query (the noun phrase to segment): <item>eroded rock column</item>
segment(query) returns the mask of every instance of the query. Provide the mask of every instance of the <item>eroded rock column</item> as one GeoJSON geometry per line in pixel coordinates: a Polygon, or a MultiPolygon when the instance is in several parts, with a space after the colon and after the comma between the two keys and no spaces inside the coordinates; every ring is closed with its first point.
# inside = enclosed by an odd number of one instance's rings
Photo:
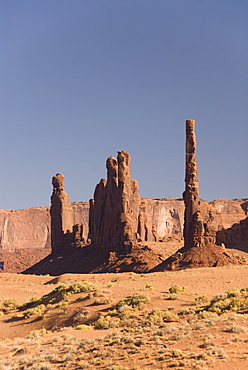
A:
{"type": "Polygon", "coordinates": [[[139,213],[141,201],[137,181],[131,180],[130,162],[131,160],[128,152],[123,151],[118,153],[117,159],[111,156],[106,160],[107,176],[107,180],[102,179],[95,189],[94,198],[90,203],[90,230],[89,237],[92,241],[94,246],[98,248],[110,251],[123,252],[129,252],[133,245],[137,240],[137,236],[139,213]]]}
{"type": "Polygon", "coordinates": [[[186,120],[186,149],[185,190],[183,194],[183,197],[185,205],[184,228],[184,235],[185,247],[191,248],[195,246],[199,247],[202,246],[206,246],[210,244],[215,244],[216,238],[216,230],[213,223],[214,219],[214,213],[210,209],[206,210],[204,204],[201,204],[199,197],[198,166],[197,168],[196,149],[195,120],[186,120]]]}
{"type": "Polygon", "coordinates": [[[183,197],[185,205],[184,228],[184,239],[186,247],[190,247],[194,246],[194,225],[196,221],[200,218],[199,205],[200,205],[199,198],[199,194],[198,171],[196,153],[196,137],[194,129],[195,129],[195,120],[186,120],[186,156],[185,179],[185,190],[183,194],[183,197]]]}
{"type": "Polygon", "coordinates": [[[64,189],[64,178],[63,174],[58,173],[52,178],[53,192],[51,198],[51,205],[50,209],[51,219],[51,236],[52,252],[56,252],[61,251],[66,244],[70,245],[73,229],[73,212],[70,200],[68,195],[64,189]]]}

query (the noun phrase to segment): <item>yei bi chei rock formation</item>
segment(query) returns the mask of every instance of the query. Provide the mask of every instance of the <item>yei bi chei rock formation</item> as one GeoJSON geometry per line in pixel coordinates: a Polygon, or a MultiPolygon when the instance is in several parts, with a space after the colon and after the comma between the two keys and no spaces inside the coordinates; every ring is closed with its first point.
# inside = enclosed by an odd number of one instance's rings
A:
{"type": "Polygon", "coordinates": [[[148,240],[148,230],[145,221],[141,216],[141,200],[139,192],[138,182],[131,179],[130,163],[131,159],[129,153],[124,150],[118,153],[117,159],[111,156],[106,160],[107,176],[107,180],[102,179],[96,187],[94,195],[94,199],[90,201],[89,228],[89,236],[94,246],[103,250],[113,251],[121,253],[126,253],[130,252],[133,245],[143,236],[144,240],[148,240]]]}

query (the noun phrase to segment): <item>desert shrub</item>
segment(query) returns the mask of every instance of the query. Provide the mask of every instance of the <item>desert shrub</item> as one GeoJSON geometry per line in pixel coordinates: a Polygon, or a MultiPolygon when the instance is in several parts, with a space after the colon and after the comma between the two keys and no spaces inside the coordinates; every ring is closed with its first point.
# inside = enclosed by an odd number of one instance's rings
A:
{"type": "Polygon", "coordinates": [[[97,290],[96,286],[92,284],[87,282],[88,281],[85,281],[81,282],[75,283],[69,286],[68,291],[69,291],[73,294],[84,292],[95,292],[97,290]]]}
{"type": "Polygon", "coordinates": [[[178,317],[177,314],[167,310],[163,310],[155,309],[157,310],[153,310],[148,316],[150,321],[154,324],[161,324],[165,322],[171,322],[178,321],[178,317]]]}
{"type": "Polygon", "coordinates": [[[235,333],[237,334],[247,332],[248,329],[246,329],[248,328],[240,325],[236,325],[234,324],[230,326],[225,330],[225,331],[229,333],[235,333]]]}
{"type": "Polygon", "coordinates": [[[185,287],[182,287],[178,285],[175,285],[169,288],[169,293],[173,294],[174,292],[175,294],[184,292],[189,288],[185,287]]]}
{"type": "Polygon", "coordinates": [[[77,326],[74,328],[77,330],[93,330],[93,327],[89,325],[82,324],[77,326]]]}
{"type": "Polygon", "coordinates": [[[46,305],[43,304],[39,305],[33,308],[27,309],[28,310],[24,311],[23,316],[25,319],[29,318],[33,315],[40,315],[42,310],[45,306],[46,305]]]}
{"type": "Polygon", "coordinates": [[[62,284],[60,285],[50,292],[42,297],[44,299],[50,296],[54,295],[54,294],[66,289],[67,286],[64,284],[62,284]]]}
{"type": "Polygon", "coordinates": [[[100,316],[98,320],[94,323],[95,329],[105,329],[109,328],[109,317],[107,316],[100,316]]]}
{"type": "Polygon", "coordinates": [[[60,303],[64,301],[68,301],[69,295],[74,294],[82,292],[94,292],[96,293],[97,288],[92,284],[89,283],[85,281],[81,282],[75,283],[69,286],[62,284],[60,285],[50,292],[46,294],[39,299],[33,297],[30,301],[19,307],[21,310],[25,310],[31,306],[31,310],[32,309],[34,308],[32,306],[36,305],[40,306],[42,304],[47,306],[48,307],[52,307],[48,305],[52,305],[57,304],[57,307],[59,307],[59,304],[64,305],[60,303]]]}
{"type": "Polygon", "coordinates": [[[241,294],[240,290],[236,288],[232,288],[230,289],[226,292],[227,296],[227,298],[235,297],[239,297],[241,294]]]}
{"type": "Polygon", "coordinates": [[[224,295],[225,299],[219,299],[220,295],[215,297],[210,303],[210,304],[207,309],[210,311],[216,312],[216,313],[220,314],[226,311],[239,311],[244,310],[248,308],[248,297],[236,297],[232,299],[228,298],[228,294],[227,293],[224,295]]]}
{"type": "Polygon", "coordinates": [[[207,349],[211,349],[214,348],[214,342],[213,344],[210,340],[206,339],[205,339],[203,343],[204,344],[199,345],[199,348],[207,349]]]}
{"type": "Polygon", "coordinates": [[[66,284],[62,284],[60,285],[53,290],[50,294],[51,294],[62,291],[62,290],[66,289],[67,285],[66,284]]]}
{"type": "Polygon", "coordinates": [[[118,309],[119,309],[123,306],[130,306],[134,308],[137,308],[142,309],[144,306],[145,305],[150,303],[150,297],[146,295],[137,293],[136,293],[131,296],[123,299],[116,304],[113,308],[118,309]]]}
{"type": "Polygon", "coordinates": [[[190,307],[187,307],[185,308],[177,313],[179,314],[177,315],[184,315],[182,316],[186,315],[195,314],[195,309],[194,309],[190,307]]]}
{"type": "Polygon", "coordinates": [[[100,298],[96,299],[93,303],[93,305],[104,305],[110,303],[110,300],[106,298],[100,298]]]}
{"type": "MultiPolygon", "coordinates": [[[[66,291],[64,293],[63,291],[61,296],[62,300],[67,301],[68,301],[69,296],[73,293],[66,291]]],[[[55,297],[52,301],[52,303],[55,303],[56,299],[55,297]]],[[[51,301],[52,300],[49,300],[49,304],[51,301]]]]}
{"type": "Polygon", "coordinates": [[[213,302],[212,304],[212,301],[207,309],[210,311],[215,312],[218,314],[220,314],[228,309],[228,304],[230,303],[226,300],[220,300],[213,302]]]}
{"type": "Polygon", "coordinates": [[[148,283],[145,287],[145,289],[148,289],[153,290],[154,289],[153,285],[149,284],[148,283]]]}
{"type": "Polygon", "coordinates": [[[202,295],[201,295],[195,298],[193,302],[191,303],[195,305],[199,305],[205,303],[209,301],[209,298],[204,294],[202,295]]]}
{"type": "Polygon", "coordinates": [[[176,324],[172,324],[170,323],[168,324],[161,329],[156,332],[155,331],[155,335],[160,336],[162,336],[173,333],[174,331],[178,330],[178,326],[176,324]]]}
{"type": "Polygon", "coordinates": [[[243,310],[248,308],[248,297],[246,298],[235,298],[230,301],[229,306],[228,308],[232,311],[238,311],[243,310]]]}
{"type": "Polygon", "coordinates": [[[243,296],[243,294],[247,294],[248,292],[248,288],[247,287],[245,288],[240,289],[240,292],[243,296]]]}
{"type": "Polygon", "coordinates": [[[19,308],[21,305],[21,303],[17,300],[14,298],[12,299],[8,299],[4,300],[4,303],[3,301],[2,306],[6,309],[11,309],[11,310],[19,308]]]}
{"type": "Polygon", "coordinates": [[[206,320],[218,317],[218,314],[215,312],[208,311],[204,310],[203,310],[199,312],[197,316],[200,319],[206,320]]]}
{"type": "Polygon", "coordinates": [[[133,308],[132,307],[127,305],[123,305],[117,310],[118,309],[111,310],[108,312],[109,316],[114,317],[112,316],[117,316],[118,318],[119,319],[123,321],[128,319],[132,316],[132,312],[133,308]]]}
{"type": "Polygon", "coordinates": [[[33,330],[29,332],[29,334],[24,338],[28,339],[32,339],[39,338],[46,334],[47,333],[49,332],[44,328],[43,329],[37,330],[33,330]]]}
{"type": "Polygon", "coordinates": [[[39,302],[40,302],[40,298],[34,297],[33,297],[26,303],[29,304],[33,304],[39,302]]]}
{"type": "Polygon", "coordinates": [[[59,308],[64,306],[68,304],[66,303],[68,302],[63,301],[59,302],[56,306],[56,308],[59,308]]]}
{"type": "Polygon", "coordinates": [[[19,348],[14,348],[13,351],[15,351],[13,355],[13,356],[17,356],[26,354],[28,352],[28,348],[26,347],[21,347],[19,348]]]}
{"type": "Polygon", "coordinates": [[[221,293],[223,294],[219,294],[214,297],[211,301],[210,303],[212,304],[216,302],[226,300],[228,298],[227,293],[221,293]]]}
{"type": "Polygon", "coordinates": [[[184,358],[184,354],[182,350],[178,349],[174,349],[171,351],[171,355],[172,357],[181,358],[183,359],[184,358]]]}
{"type": "Polygon", "coordinates": [[[117,316],[118,316],[119,313],[120,312],[115,309],[112,310],[109,310],[108,313],[108,315],[112,317],[117,316]]]}

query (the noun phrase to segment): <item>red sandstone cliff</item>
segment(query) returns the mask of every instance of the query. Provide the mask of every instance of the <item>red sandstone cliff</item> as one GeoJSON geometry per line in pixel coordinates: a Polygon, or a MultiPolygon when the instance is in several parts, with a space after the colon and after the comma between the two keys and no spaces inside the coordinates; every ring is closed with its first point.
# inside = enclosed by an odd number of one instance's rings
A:
{"type": "MultiPolygon", "coordinates": [[[[49,207],[39,207],[20,210],[8,210],[0,209],[0,251],[7,251],[9,252],[20,249],[34,248],[41,249],[51,249],[51,237],[50,232],[51,228],[50,221],[49,207]]],[[[150,225],[152,235],[156,235],[157,240],[165,240],[170,237],[177,237],[182,238],[183,225],[184,205],[183,200],[173,199],[151,199],[141,198],[146,206],[146,210],[147,224],[150,225]]],[[[245,208],[248,202],[248,199],[228,200],[219,199],[212,202],[203,201],[203,204],[213,206],[218,212],[217,222],[219,230],[228,229],[246,218],[245,208]]],[[[83,225],[83,236],[87,241],[88,235],[89,201],[72,203],[73,215],[75,224],[83,225]]],[[[217,238],[219,243],[225,243],[225,236],[217,238]]]]}

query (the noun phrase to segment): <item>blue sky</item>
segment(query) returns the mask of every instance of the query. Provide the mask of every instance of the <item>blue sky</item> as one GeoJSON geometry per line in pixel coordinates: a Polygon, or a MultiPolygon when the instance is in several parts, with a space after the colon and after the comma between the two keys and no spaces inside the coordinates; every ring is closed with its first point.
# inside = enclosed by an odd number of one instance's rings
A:
{"type": "Polygon", "coordinates": [[[1,40],[0,57],[1,66],[0,73],[0,137],[1,159],[0,208],[13,209],[50,205],[50,196],[52,191],[51,178],[58,172],[65,174],[65,188],[73,202],[92,198],[94,189],[99,180],[106,177],[105,162],[108,156],[116,156],[117,151],[126,150],[131,154],[132,178],[139,181],[141,197],[160,198],[181,197],[184,187],[184,175],[185,119],[196,119],[197,151],[201,198],[208,200],[219,198],[231,199],[248,197],[248,173],[247,169],[248,147],[248,4],[247,0],[24,0],[0,0],[0,36],[1,40]]]}

